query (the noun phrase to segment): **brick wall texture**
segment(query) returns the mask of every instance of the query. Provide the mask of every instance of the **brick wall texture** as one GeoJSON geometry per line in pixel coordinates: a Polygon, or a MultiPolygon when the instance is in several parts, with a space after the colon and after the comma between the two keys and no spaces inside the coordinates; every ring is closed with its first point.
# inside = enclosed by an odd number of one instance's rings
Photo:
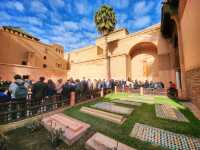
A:
{"type": "Polygon", "coordinates": [[[189,97],[196,106],[200,109],[200,68],[196,68],[198,69],[193,69],[189,71],[186,72],[186,77],[187,89],[189,97]]]}

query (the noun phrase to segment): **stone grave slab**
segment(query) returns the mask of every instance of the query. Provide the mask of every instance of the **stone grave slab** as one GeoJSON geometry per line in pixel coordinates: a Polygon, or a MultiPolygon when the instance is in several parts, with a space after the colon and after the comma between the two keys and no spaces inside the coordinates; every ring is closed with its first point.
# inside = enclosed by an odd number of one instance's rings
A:
{"type": "Polygon", "coordinates": [[[142,95],[144,96],[136,95],[130,95],[126,97],[135,99],[146,100],[154,100],[154,97],[156,96],[148,95],[142,95]]]}
{"type": "Polygon", "coordinates": [[[136,123],[133,129],[130,134],[130,136],[138,139],[142,141],[149,142],[152,144],[154,144],[168,149],[175,150],[199,150],[200,148],[200,138],[196,138],[187,136],[182,134],[178,134],[168,131],[162,129],[156,128],[146,125],[138,123],[136,123]]]}
{"type": "Polygon", "coordinates": [[[108,121],[110,121],[114,123],[121,124],[123,124],[126,119],[126,117],[122,116],[124,115],[114,114],[112,113],[99,110],[87,107],[83,107],[79,110],[82,112],[86,113],[90,115],[104,119],[108,121]]]}
{"type": "Polygon", "coordinates": [[[155,101],[150,99],[150,100],[143,99],[145,100],[134,98],[121,98],[118,100],[125,101],[123,100],[128,101],[129,101],[141,103],[154,104],[155,102],[155,101]]]}
{"type": "Polygon", "coordinates": [[[87,130],[90,126],[90,125],[75,119],[60,113],[59,114],[55,114],[51,116],[46,117],[42,119],[42,123],[47,130],[56,129],[62,129],[62,131],[64,131],[62,140],[69,145],[71,145],[79,139],[87,130]]]}
{"type": "Polygon", "coordinates": [[[88,150],[135,150],[135,149],[119,142],[109,137],[97,132],[98,133],[96,133],[86,142],[85,147],[88,150]]]}
{"type": "Polygon", "coordinates": [[[113,102],[119,104],[129,105],[134,106],[141,106],[142,104],[142,103],[128,100],[115,100],[111,102],[113,102]]]}
{"type": "Polygon", "coordinates": [[[113,103],[105,102],[100,102],[98,103],[97,103],[91,106],[95,108],[96,108],[110,112],[117,113],[117,114],[130,115],[134,109],[133,108],[129,108],[121,106],[118,106],[113,103]]]}
{"type": "Polygon", "coordinates": [[[178,121],[185,122],[189,122],[189,120],[178,110],[174,108],[169,105],[165,104],[156,104],[155,106],[156,116],[160,118],[173,120],[178,121]]]}

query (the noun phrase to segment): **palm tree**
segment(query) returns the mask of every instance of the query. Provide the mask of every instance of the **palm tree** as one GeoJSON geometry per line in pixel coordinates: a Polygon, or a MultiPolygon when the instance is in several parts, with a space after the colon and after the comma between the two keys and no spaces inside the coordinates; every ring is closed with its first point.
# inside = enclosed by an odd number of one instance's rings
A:
{"type": "Polygon", "coordinates": [[[95,21],[97,29],[102,35],[105,35],[111,32],[115,29],[116,22],[116,18],[115,13],[113,10],[113,8],[107,5],[102,5],[100,9],[96,12],[95,17],[95,21]]]}
{"type": "Polygon", "coordinates": [[[113,8],[107,5],[102,5],[100,9],[96,12],[95,17],[95,22],[97,30],[104,36],[105,36],[106,44],[106,52],[107,68],[107,77],[109,80],[111,75],[110,70],[110,60],[109,51],[107,43],[107,37],[106,35],[113,31],[114,31],[116,23],[116,19],[115,12],[114,13],[113,8]]]}

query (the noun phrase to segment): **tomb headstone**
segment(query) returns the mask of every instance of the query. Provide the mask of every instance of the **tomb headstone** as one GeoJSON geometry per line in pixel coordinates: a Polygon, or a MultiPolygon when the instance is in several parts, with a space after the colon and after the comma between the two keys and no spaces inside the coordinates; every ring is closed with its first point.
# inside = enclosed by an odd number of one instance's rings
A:
{"type": "Polygon", "coordinates": [[[51,116],[46,117],[42,119],[42,123],[47,130],[57,129],[62,129],[63,133],[63,137],[62,140],[69,145],[71,145],[79,139],[86,131],[90,126],[90,125],[75,119],[60,113],[61,114],[55,114],[51,116]]]}

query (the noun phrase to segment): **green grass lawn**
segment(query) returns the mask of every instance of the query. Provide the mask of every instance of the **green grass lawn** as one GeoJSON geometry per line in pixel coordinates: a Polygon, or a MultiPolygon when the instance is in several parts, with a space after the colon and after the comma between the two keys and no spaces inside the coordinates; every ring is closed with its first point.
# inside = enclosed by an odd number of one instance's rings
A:
{"type": "MultiPolygon", "coordinates": [[[[48,132],[43,128],[38,131],[31,133],[29,132],[27,128],[23,127],[9,132],[5,135],[7,136],[9,141],[8,144],[8,150],[54,150],[56,149],[52,147],[48,140],[48,132]]],[[[61,142],[61,143],[57,149],[58,150],[85,150],[83,149],[84,147],[85,141],[95,133],[95,131],[92,131],[90,128],[81,139],[77,142],[71,146],[69,146],[63,142],[61,142]]]]}
{"type": "MultiPolygon", "coordinates": [[[[71,108],[64,111],[65,114],[90,124],[92,126],[81,139],[72,146],[70,147],[63,143],[59,147],[60,149],[79,150],[84,150],[84,145],[88,138],[92,136],[96,132],[100,132],[121,142],[126,144],[139,150],[158,150],[163,148],[143,142],[139,140],[130,137],[129,135],[135,123],[141,123],[160,128],[168,130],[174,132],[196,137],[200,137],[200,122],[194,117],[192,113],[178,102],[170,99],[166,97],[158,96],[154,97],[153,99],[146,96],[132,95],[134,94],[117,93],[119,94],[108,94],[105,98],[92,102],[71,108]],[[94,104],[100,101],[110,101],[121,98],[127,98],[127,96],[129,100],[144,102],[142,106],[134,106],[134,110],[132,114],[128,118],[124,124],[120,125],[95,117],[86,114],[79,111],[82,106],[89,106],[94,104]],[[164,104],[168,104],[180,110],[190,121],[190,123],[186,123],[173,121],[162,119],[160,119],[155,116],[155,112],[154,103],[164,104]],[[147,103],[152,100],[151,104],[147,103]]],[[[8,132],[7,134],[10,140],[10,146],[9,150],[40,150],[42,146],[42,150],[53,150],[48,142],[47,137],[47,133],[45,129],[41,129],[41,130],[30,134],[25,127],[8,132]]]]}
{"type": "Polygon", "coordinates": [[[154,127],[165,129],[174,132],[189,135],[189,136],[200,137],[200,121],[197,120],[190,111],[183,106],[179,103],[166,97],[162,96],[157,96],[152,100],[154,103],[163,104],[168,104],[180,110],[190,121],[190,123],[177,122],[175,121],[168,120],[157,118],[155,115],[155,111],[154,104],[148,104],[147,101],[151,101],[145,96],[133,95],[123,93],[118,93],[120,94],[112,94],[108,95],[103,99],[99,101],[105,100],[103,101],[110,101],[121,98],[127,98],[128,95],[130,101],[132,97],[133,96],[135,102],[136,101],[143,102],[145,103],[141,106],[136,106],[134,107],[135,109],[132,114],[128,117],[127,121],[122,125],[121,126],[111,122],[95,117],[89,115],[81,112],[79,111],[82,106],[89,106],[96,103],[96,102],[89,103],[81,106],[75,107],[64,112],[65,114],[73,117],[88,123],[92,125],[92,130],[100,132],[108,136],[118,140],[121,142],[138,149],[163,149],[147,143],[142,142],[136,139],[130,137],[129,135],[135,123],[141,123],[153,126],[154,127]]]}

